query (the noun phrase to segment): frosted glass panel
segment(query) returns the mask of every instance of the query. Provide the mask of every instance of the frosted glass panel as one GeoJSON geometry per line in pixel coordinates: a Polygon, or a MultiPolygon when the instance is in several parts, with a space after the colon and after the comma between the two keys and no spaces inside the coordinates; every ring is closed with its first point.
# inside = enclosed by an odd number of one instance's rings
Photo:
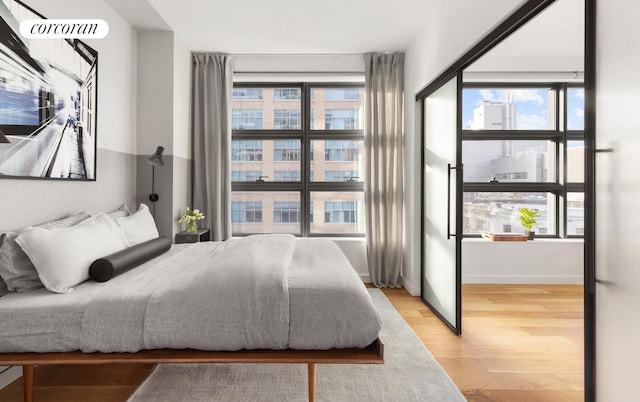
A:
{"type": "Polygon", "coordinates": [[[457,144],[456,114],[457,106],[457,83],[455,78],[425,99],[424,115],[425,123],[424,153],[425,157],[424,172],[424,207],[423,260],[422,297],[428,303],[454,328],[458,328],[457,305],[459,286],[456,273],[456,238],[448,236],[449,230],[453,231],[456,226],[455,217],[456,170],[450,170],[448,164],[456,166],[457,144]],[[448,195],[449,182],[451,187],[448,195]]]}

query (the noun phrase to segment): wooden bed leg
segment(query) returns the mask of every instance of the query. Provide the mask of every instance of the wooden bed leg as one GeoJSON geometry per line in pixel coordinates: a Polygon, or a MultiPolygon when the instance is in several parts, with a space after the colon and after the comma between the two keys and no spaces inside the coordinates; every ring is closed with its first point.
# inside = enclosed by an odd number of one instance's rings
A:
{"type": "Polygon", "coordinates": [[[23,394],[24,402],[33,402],[34,381],[35,369],[35,365],[25,365],[21,368],[23,368],[23,394]]]}
{"type": "Polygon", "coordinates": [[[316,377],[316,363],[309,363],[308,366],[308,388],[309,396],[308,398],[309,402],[314,402],[315,400],[316,377]]]}

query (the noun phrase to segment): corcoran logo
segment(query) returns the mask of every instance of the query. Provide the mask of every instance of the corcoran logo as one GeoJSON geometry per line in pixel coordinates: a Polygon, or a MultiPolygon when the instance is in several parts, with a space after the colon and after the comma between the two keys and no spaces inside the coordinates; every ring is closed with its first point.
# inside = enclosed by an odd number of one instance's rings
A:
{"type": "Polygon", "coordinates": [[[105,20],[97,19],[26,19],[20,25],[20,33],[24,38],[39,39],[52,39],[57,38],[80,39],[100,39],[106,37],[109,31],[109,27],[105,20]]]}

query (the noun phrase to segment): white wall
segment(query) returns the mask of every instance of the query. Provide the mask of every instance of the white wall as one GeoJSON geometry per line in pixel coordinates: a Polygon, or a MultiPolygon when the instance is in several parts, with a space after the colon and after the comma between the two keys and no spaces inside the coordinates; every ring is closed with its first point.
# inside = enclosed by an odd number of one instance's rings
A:
{"type": "Polygon", "coordinates": [[[462,283],[509,284],[584,284],[584,242],[580,239],[537,239],[525,242],[494,242],[483,239],[463,239],[462,256],[462,283]]]}
{"type": "Polygon", "coordinates": [[[332,240],[337,244],[344,253],[351,264],[362,280],[366,283],[371,283],[371,281],[368,269],[368,261],[366,249],[366,243],[365,239],[359,238],[348,239],[342,238],[333,238],[332,240]]]}
{"type": "Polygon", "coordinates": [[[151,155],[159,145],[165,147],[165,155],[173,155],[173,92],[174,88],[173,77],[173,52],[174,36],[172,31],[140,31],[138,35],[138,79],[137,86],[138,102],[137,109],[138,117],[137,134],[138,155],[151,155]]]}
{"type": "Polygon", "coordinates": [[[405,263],[403,270],[403,286],[413,295],[420,295],[420,226],[421,218],[420,197],[421,156],[420,123],[421,114],[415,101],[415,95],[435,78],[502,19],[520,5],[521,1],[492,0],[479,2],[467,2],[461,14],[459,2],[442,2],[443,8],[436,19],[428,21],[423,29],[406,52],[405,65],[405,166],[406,177],[405,184],[406,232],[405,263]]]}
{"type": "Polygon", "coordinates": [[[132,129],[136,125],[135,96],[136,64],[135,60],[136,44],[136,33],[130,25],[101,0],[96,0],[89,3],[82,0],[66,0],[53,2],[46,0],[33,0],[28,2],[30,7],[49,18],[101,18],[109,24],[110,31],[106,38],[85,41],[98,52],[97,159],[96,182],[81,182],[38,180],[1,180],[0,203],[3,211],[0,215],[0,232],[17,229],[32,224],[37,224],[83,210],[94,212],[114,208],[125,202],[132,206],[135,193],[135,164],[130,156],[136,152],[135,133],[132,129]]]}
{"type": "Polygon", "coordinates": [[[179,157],[189,159],[191,154],[191,68],[192,64],[190,51],[177,36],[174,36],[173,45],[173,148],[173,155],[179,157]]]}
{"type": "Polygon", "coordinates": [[[160,234],[171,238],[183,228],[176,221],[188,204],[190,184],[191,110],[190,106],[191,68],[191,53],[181,41],[172,31],[152,30],[145,30],[138,33],[138,82],[137,89],[138,103],[137,110],[138,114],[137,137],[139,161],[138,183],[138,202],[150,203],[148,196],[151,191],[151,168],[146,162],[146,158],[154,152],[157,146],[163,146],[165,165],[155,169],[155,189],[160,198],[155,204],[155,218],[160,234]]]}
{"type": "Polygon", "coordinates": [[[172,216],[174,223],[174,233],[183,229],[177,222],[178,217],[184,212],[187,206],[193,207],[191,203],[191,89],[191,53],[178,38],[174,37],[173,59],[174,63],[173,73],[174,77],[173,100],[173,190],[172,216]]]}

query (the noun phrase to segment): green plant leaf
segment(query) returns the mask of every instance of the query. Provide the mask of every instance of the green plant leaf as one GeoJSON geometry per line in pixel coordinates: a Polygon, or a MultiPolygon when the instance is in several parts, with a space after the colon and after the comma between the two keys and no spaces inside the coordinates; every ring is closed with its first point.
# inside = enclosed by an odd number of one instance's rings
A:
{"type": "Polygon", "coordinates": [[[535,217],[539,215],[539,210],[532,210],[524,207],[519,209],[520,215],[520,221],[522,226],[527,230],[531,230],[531,228],[537,224],[535,217]]]}

